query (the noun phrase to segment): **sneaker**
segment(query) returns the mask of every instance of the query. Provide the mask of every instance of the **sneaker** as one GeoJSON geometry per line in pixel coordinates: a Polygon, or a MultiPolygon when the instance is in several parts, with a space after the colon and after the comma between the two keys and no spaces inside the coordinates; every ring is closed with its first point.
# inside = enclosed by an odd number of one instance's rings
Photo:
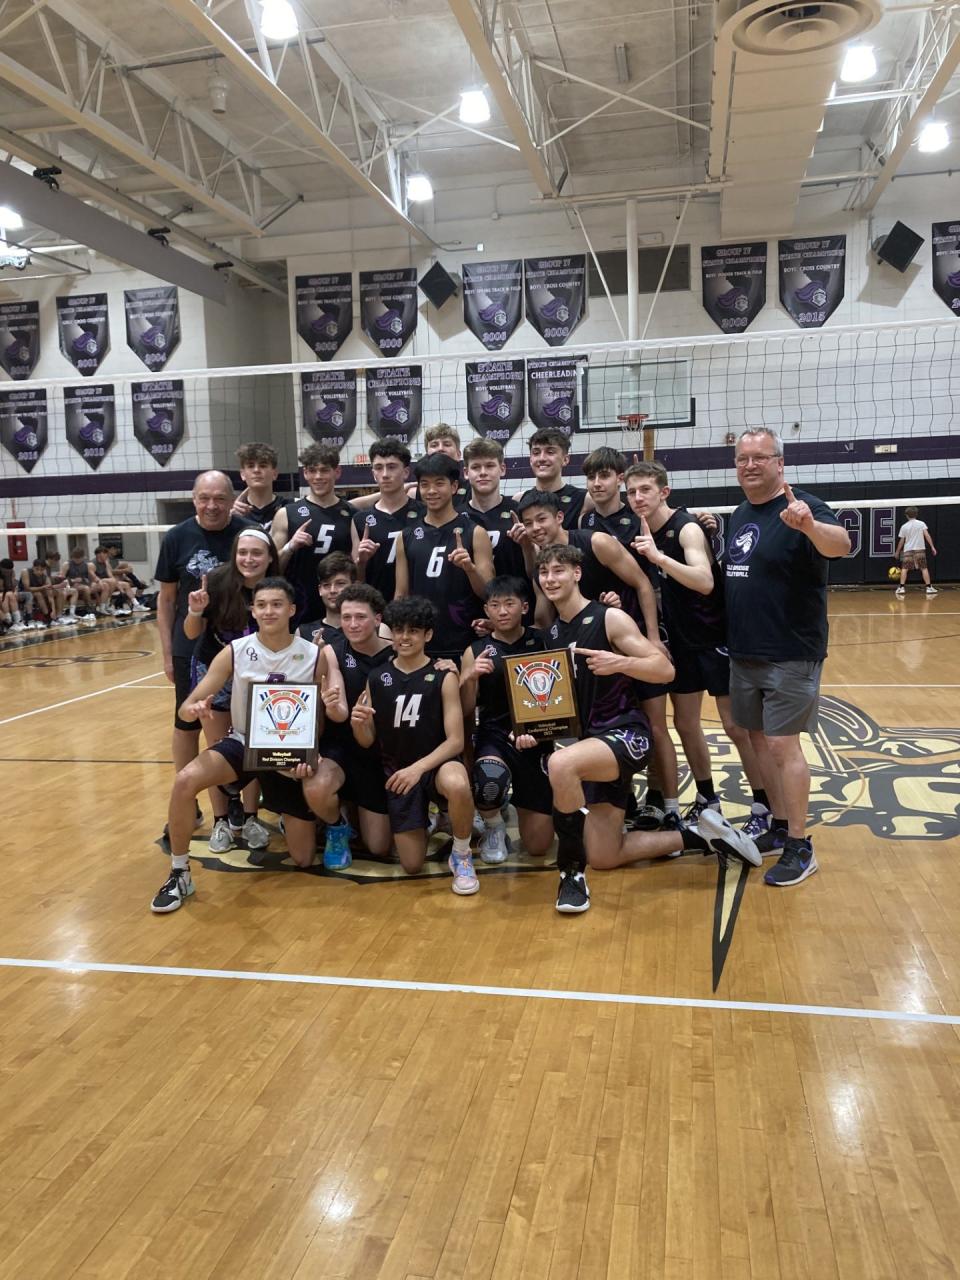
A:
{"type": "Polygon", "coordinates": [[[787,828],[779,827],[768,827],[767,831],[757,837],[752,837],[760,853],[766,856],[775,853],[780,853],[785,847],[787,836],[787,828]]]}
{"type": "Polygon", "coordinates": [[[323,867],[330,870],[342,870],[348,868],[352,863],[352,856],[349,845],[349,838],[352,830],[347,822],[327,825],[325,845],[323,852],[323,867]]]}
{"type": "Polygon", "coordinates": [[[741,831],[755,842],[769,831],[772,815],[768,809],[762,812],[752,811],[748,818],[741,826],[741,831]]]}
{"type": "Polygon", "coordinates": [[[472,825],[471,840],[478,841],[482,839],[486,831],[485,822],[479,813],[475,811],[472,821],[472,825]]]}
{"type": "Polygon", "coordinates": [[[185,869],[174,869],[151,902],[151,912],[159,914],[170,913],[179,909],[187,898],[194,893],[194,886],[189,868],[185,869]]]}
{"type": "Polygon", "coordinates": [[[271,836],[270,830],[255,815],[246,819],[243,823],[240,835],[250,850],[259,850],[264,849],[268,846],[271,836]]]}
{"type": "Polygon", "coordinates": [[[85,626],[89,627],[97,625],[96,617],[91,612],[79,619],[79,624],[85,626]]]}
{"type": "Polygon", "coordinates": [[[663,821],[666,812],[656,806],[646,804],[638,807],[635,815],[629,820],[628,825],[634,830],[657,830],[663,821]]]}
{"type": "Polygon", "coordinates": [[[132,611],[130,607],[126,606],[121,606],[114,610],[116,616],[130,616],[132,611]]]}
{"type": "Polygon", "coordinates": [[[506,860],[511,850],[511,842],[504,827],[499,825],[492,828],[484,828],[479,847],[480,856],[483,862],[490,864],[500,864],[506,860]]]}
{"type": "Polygon", "coordinates": [[[902,599],[905,595],[905,588],[901,586],[895,589],[895,596],[902,599]]]}
{"type": "Polygon", "coordinates": [[[937,589],[932,586],[927,586],[925,593],[928,596],[936,596],[938,593],[937,589]]]}
{"type": "Polygon", "coordinates": [[[12,632],[20,633],[26,630],[27,628],[26,624],[22,622],[14,622],[9,629],[12,632]]]}
{"type": "Polygon", "coordinates": [[[428,838],[438,833],[452,835],[452,829],[448,812],[439,809],[431,814],[430,820],[428,826],[428,838]]]}
{"type": "Polygon", "coordinates": [[[228,821],[225,817],[216,819],[209,841],[209,848],[211,852],[219,854],[224,853],[236,847],[236,844],[228,821]]]}
{"type": "Polygon", "coordinates": [[[131,607],[133,612],[150,612],[149,608],[138,600],[136,598],[132,603],[131,607]]]}
{"type": "Polygon", "coordinates": [[[227,819],[231,832],[234,837],[241,835],[246,820],[244,815],[243,802],[240,794],[229,795],[228,802],[227,819]]]}
{"type": "Polygon", "coordinates": [[[556,905],[556,910],[560,913],[567,914],[582,913],[589,909],[590,903],[590,896],[585,877],[582,872],[563,872],[561,876],[556,905]]]}
{"type": "Polygon", "coordinates": [[[718,856],[736,856],[754,866],[762,866],[762,856],[753,840],[736,829],[715,810],[707,809],[701,815],[697,828],[698,833],[718,856]]]}
{"type": "Polygon", "coordinates": [[[791,840],[774,866],[764,874],[764,883],[777,887],[788,887],[800,883],[818,870],[818,866],[812,846],[808,841],[791,840]]]}
{"type": "Polygon", "coordinates": [[[480,886],[474,868],[471,854],[459,855],[453,851],[448,860],[448,865],[453,876],[452,889],[454,893],[463,896],[471,895],[477,892],[480,886]]]}
{"type": "Polygon", "coordinates": [[[720,800],[708,801],[701,795],[697,793],[694,800],[683,814],[683,823],[689,826],[696,826],[702,813],[708,809],[720,813],[721,809],[720,800]]]}

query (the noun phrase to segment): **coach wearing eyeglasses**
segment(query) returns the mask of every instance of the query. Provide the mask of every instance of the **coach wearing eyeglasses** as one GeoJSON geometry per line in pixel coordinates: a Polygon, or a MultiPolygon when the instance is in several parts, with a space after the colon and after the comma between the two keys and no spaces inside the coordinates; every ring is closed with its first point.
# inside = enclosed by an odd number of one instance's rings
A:
{"type": "Polygon", "coordinates": [[[746,498],[730,517],[724,565],[728,648],[731,660],[731,712],[736,723],[748,730],[759,759],[773,814],[772,828],[755,842],[762,853],[782,850],[779,860],[764,876],[766,884],[783,887],[800,883],[817,870],[816,858],[806,828],[810,778],[799,735],[816,729],[820,683],[828,636],[826,593],[829,560],[849,554],[851,538],[825,503],[806,491],[794,491],[784,479],[783,442],[778,434],[764,427],[745,431],[735,444],[737,476],[746,498]]]}

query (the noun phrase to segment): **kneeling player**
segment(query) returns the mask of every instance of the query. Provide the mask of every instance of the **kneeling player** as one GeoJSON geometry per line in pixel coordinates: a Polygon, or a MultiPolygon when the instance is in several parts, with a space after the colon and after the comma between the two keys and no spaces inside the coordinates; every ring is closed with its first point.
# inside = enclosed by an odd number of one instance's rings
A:
{"type": "Polygon", "coordinates": [[[432,636],[437,612],[430,600],[412,595],[388,604],[383,620],[391,630],[396,657],[371,673],[366,689],[352,709],[351,718],[355,739],[364,749],[378,743],[383,759],[389,816],[401,865],[410,875],[421,871],[426,855],[429,802],[448,806],[453,836],[453,849],[449,861],[455,894],[473,894],[480,888],[473,867],[470,845],[474,807],[468,775],[460,758],[465,742],[457,676],[452,671],[440,672],[424,651],[432,636]]]}
{"type": "Polygon", "coordinates": [[[583,734],[582,740],[553,754],[548,767],[554,800],[553,818],[558,838],[557,862],[561,877],[556,910],[573,914],[589,909],[589,894],[584,873],[588,860],[592,867],[610,869],[643,859],[679,853],[688,848],[740,856],[759,866],[762,858],[751,840],[730,826],[719,814],[708,809],[697,828],[658,832],[623,832],[623,816],[634,773],[643,767],[650,752],[651,728],[637,697],[632,681],[668,682],[675,674],[670,660],[642,636],[636,624],[624,612],[586,599],[579,590],[582,552],[569,544],[546,547],[536,557],[540,589],[557,611],[557,618],[547,632],[548,648],[570,647],[573,655],[583,734]]]}
{"type": "Polygon", "coordinates": [[[189,865],[190,838],[195,824],[196,797],[204,790],[233,783],[244,786],[258,776],[266,808],[283,815],[289,853],[298,866],[310,866],[315,852],[315,815],[334,822],[340,811],[336,793],[343,776],[339,767],[321,757],[315,770],[304,764],[289,772],[268,770],[253,776],[243,769],[244,739],[243,735],[251,683],[319,683],[326,717],[343,722],[348,716],[343,686],[335,656],[304,639],[290,634],[289,626],[295,612],[294,589],[286,580],[270,576],[254,587],[252,610],[258,633],[235,639],[215,656],[206,674],[181,707],[178,715],[188,723],[210,716],[213,698],[232,676],[230,733],[178,772],[171,792],[168,821],[172,872],[150,904],[154,913],[175,912],[194,891],[189,865]]]}

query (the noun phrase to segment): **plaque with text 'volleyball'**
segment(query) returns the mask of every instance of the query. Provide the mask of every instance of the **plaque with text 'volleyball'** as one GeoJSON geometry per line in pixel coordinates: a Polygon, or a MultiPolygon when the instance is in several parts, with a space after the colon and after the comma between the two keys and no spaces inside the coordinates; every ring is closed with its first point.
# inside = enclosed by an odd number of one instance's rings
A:
{"type": "Polygon", "coordinates": [[[571,656],[567,649],[549,651],[504,657],[504,672],[515,735],[529,734],[542,741],[558,738],[579,736],[579,716],[571,656]]]}
{"type": "Polygon", "coordinates": [[[302,763],[315,767],[318,760],[318,686],[313,684],[255,683],[250,688],[243,767],[247,771],[292,769],[302,763]]]}

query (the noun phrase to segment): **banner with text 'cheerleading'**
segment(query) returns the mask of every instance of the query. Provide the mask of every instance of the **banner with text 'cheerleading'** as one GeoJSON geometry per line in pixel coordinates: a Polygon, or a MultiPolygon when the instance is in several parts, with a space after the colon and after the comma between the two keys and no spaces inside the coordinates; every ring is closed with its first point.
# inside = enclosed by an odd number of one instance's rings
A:
{"type": "Polygon", "coordinates": [[[150,370],[162,370],[179,345],[181,338],[181,331],[178,292],[176,286],[160,286],[149,288],[124,291],[127,344],[150,370]]]}
{"type": "Polygon", "coordinates": [[[361,318],[362,329],[383,356],[396,356],[416,332],[418,315],[417,298],[417,270],[412,267],[382,271],[360,271],[359,276],[361,318]]]}
{"type": "Polygon", "coordinates": [[[815,238],[780,240],[778,245],[779,292],[782,306],[800,328],[816,328],[822,326],[843,299],[845,288],[845,257],[846,235],[815,238]]]}
{"type": "Polygon", "coordinates": [[[725,333],[744,332],[763,308],[766,302],[767,242],[750,243],[701,247],[702,298],[704,309],[717,326],[725,333]]]}
{"type": "Polygon", "coordinates": [[[367,369],[366,377],[367,425],[379,439],[393,437],[408,445],[420,426],[422,419],[422,365],[367,369]]]}
{"type": "Polygon", "coordinates": [[[110,384],[85,384],[64,388],[64,400],[67,440],[93,470],[97,470],[115,442],[116,432],[116,407],[114,386],[110,384]]]}
{"type": "Polygon", "coordinates": [[[88,377],[96,374],[110,347],[109,332],[108,297],[107,293],[97,293],[56,298],[58,332],[61,352],[81,375],[88,377]]]}
{"type": "Polygon", "coordinates": [[[9,376],[15,380],[29,379],[39,359],[40,345],[39,303],[35,301],[19,301],[0,305],[0,365],[9,376]]]}
{"type": "Polygon", "coordinates": [[[358,370],[338,370],[301,372],[301,398],[304,428],[315,441],[341,449],[352,434],[357,423],[357,386],[358,370]]]}
{"type": "Polygon", "coordinates": [[[523,296],[522,285],[522,263],[520,259],[461,264],[463,284],[463,312],[465,324],[488,350],[500,350],[514,333],[522,317],[523,296]]]}
{"type": "Polygon", "coordinates": [[[579,383],[581,366],[586,362],[586,356],[532,358],[527,360],[527,407],[529,420],[538,428],[555,427],[570,435],[580,427],[580,396],[579,383]]]}
{"type": "Polygon", "coordinates": [[[47,395],[45,390],[11,388],[0,391],[0,442],[21,468],[31,473],[47,447],[48,436],[47,415],[47,395]]]}
{"type": "Polygon", "coordinates": [[[133,407],[134,433],[140,443],[160,466],[167,466],[183,439],[185,428],[184,384],[182,380],[162,380],[144,383],[136,382],[131,384],[133,407]]]}
{"type": "Polygon", "coordinates": [[[524,273],[526,318],[550,346],[563,345],[584,317],[586,294],[586,255],[570,255],[562,257],[524,259],[524,273]]]}
{"type": "Polygon", "coordinates": [[[960,222],[932,223],[932,270],[934,291],[955,316],[960,314],[960,222]]]}
{"type": "Polygon", "coordinates": [[[348,272],[325,275],[299,276],[295,277],[297,332],[320,360],[331,360],[353,329],[353,312],[352,275],[348,272]]]}
{"type": "Polygon", "coordinates": [[[512,360],[465,363],[468,420],[478,434],[505,446],[522,421],[525,413],[525,362],[520,360],[512,360]]]}

